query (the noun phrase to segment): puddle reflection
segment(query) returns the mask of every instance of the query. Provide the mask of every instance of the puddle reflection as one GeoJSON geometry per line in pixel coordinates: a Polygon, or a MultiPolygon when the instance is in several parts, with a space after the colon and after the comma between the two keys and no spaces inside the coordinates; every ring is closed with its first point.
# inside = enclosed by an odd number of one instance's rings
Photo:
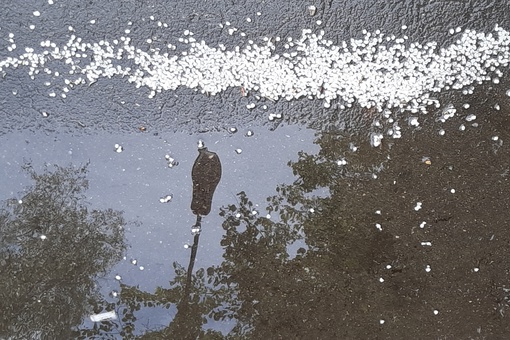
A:
{"type": "Polygon", "coordinates": [[[19,200],[11,199],[3,202],[0,212],[0,260],[2,271],[0,278],[0,304],[2,312],[0,319],[0,337],[64,339],[71,337],[71,327],[81,323],[82,317],[89,313],[88,306],[93,305],[102,299],[96,287],[96,278],[105,275],[121,258],[126,248],[124,229],[127,224],[122,213],[111,209],[97,210],[88,208],[83,192],[88,188],[87,166],[47,167],[42,173],[37,173],[29,164],[23,168],[35,182],[19,200]]]}

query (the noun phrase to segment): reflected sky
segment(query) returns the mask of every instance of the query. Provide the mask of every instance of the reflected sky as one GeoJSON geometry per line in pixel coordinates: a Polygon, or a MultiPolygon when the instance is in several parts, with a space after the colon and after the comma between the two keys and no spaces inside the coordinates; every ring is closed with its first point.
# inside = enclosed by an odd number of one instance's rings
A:
{"type": "MultiPolygon", "coordinates": [[[[125,262],[118,265],[124,282],[138,284],[145,289],[152,289],[166,281],[168,276],[161,281],[152,272],[170,272],[172,260],[187,264],[190,252],[184,248],[185,244],[192,243],[191,227],[196,221],[190,209],[191,197],[191,167],[197,155],[197,142],[200,137],[209,148],[220,154],[223,165],[223,176],[214,196],[215,209],[232,202],[239,191],[245,190],[264,212],[266,197],[272,194],[277,184],[287,182],[292,173],[285,163],[297,156],[297,152],[303,150],[313,151],[317,148],[312,143],[315,132],[296,126],[288,126],[280,129],[278,135],[264,128],[252,129],[254,135],[248,138],[242,130],[236,133],[213,133],[196,136],[182,133],[163,134],[158,136],[141,133],[133,135],[100,135],[75,137],[63,135],[47,136],[43,135],[21,134],[4,137],[1,158],[5,165],[3,169],[6,181],[2,185],[5,195],[3,199],[17,197],[28,183],[26,176],[18,170],[27,160],[39,168],[46,164],[84,164],[88,162],[90,188],[87,192],[87,201],[95,208],[112,208],[124,211],[124,216],[130,220],[140,222],[139,226],[129,228],[126,232],[130,246],[125,262]],[[166,154],[171,155],[179,164],[169,169],[166,154]],[[161,203],[160,198],[170,194],[174,197],[167,203],[161,203]],[[123,147],[121,154],[115,151],[115,143],[123,147]],[[137,259],[137,266],[130,264],[131,259],[137,259]],[[139,271],[139,266],[144,266],[144,272],[139,271]],[[241,149],[242,153],[238,154],[235,149],[241,149]]],[[[204,218],[201,245],[207,255],[197,258],[197,266],[206,267],[219,262],[221,255],[220,240],[222,235],[221,222],[216,213],[204,218]]]]}

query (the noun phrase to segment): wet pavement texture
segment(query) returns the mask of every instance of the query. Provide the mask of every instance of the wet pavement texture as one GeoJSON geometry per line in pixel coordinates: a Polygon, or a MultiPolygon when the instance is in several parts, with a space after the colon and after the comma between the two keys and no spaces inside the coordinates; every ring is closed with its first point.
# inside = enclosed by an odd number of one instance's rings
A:
{"type": "Polygon", "coordinates": [[[3,5],[0,15],[0,189],[0,339],[506,339],[509,333],[510,275],[508,264],[510,237],[510,157],[507,142],[510,138],[509,26],[510,10],[506,1],[159,1],[70,1],[48,0],[3,5]],[[327,57],[337,45],[348,59],[341,69],[327,57]],[[256,45],[266,47],[270,57],[258,55],[256,45]],[[220,58],[219,64],[202,64],[213,56],[220,58]],[[328,71],[343,82],[343,88],[328,77],[328,71]],[[391,67],[386,64],[387,50],[393,53],[391,67]],[[318,44],[312,33],[329,40],[318,44]],[[201,40],[217,50],[206,52],[201,40]],[[471,30],[479,34],[475,41],[469,40],[471,30]]]}

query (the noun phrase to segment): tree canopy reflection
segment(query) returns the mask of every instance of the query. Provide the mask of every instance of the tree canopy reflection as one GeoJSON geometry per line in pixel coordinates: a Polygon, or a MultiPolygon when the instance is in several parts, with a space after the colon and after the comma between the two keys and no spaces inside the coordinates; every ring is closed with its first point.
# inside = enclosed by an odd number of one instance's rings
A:
{"type": "Polygon", "coordinates": [[[0,337],[13,337],[17,339],[41,338],[62,339],[69,339],[72,327],[80,324],[84,314],[92,312],[86,307],[99,298],[95,286],[95,278],[106,273],[121,257],[126,247],[124,237],[124,228],[125,222],[121,212],[109,209],[103,210],[89,209],[86,204],[84,192],[89,186],[86,178],[87,166],[46,168],[42,173],[38,173],[29,165],[25,165],[24,169],[35,183],[20,199],[11,199],[4,202],[0,211],[0,261],[2,274],[0,278],[0,337]]]}
{"type": "Polygon", "coordinates": [[[296,177],[292,184],[277,186],[275,195],[267,198],[269,218],[253,204],[245,192],[238,193],[237,202],[220,208],[225,233],[221,243],[224,249],[223,260],[219,265],[200,269],[191,275],[190,298],[185,294],[187,273],[184,266],[174,263],[175,276],[168,287],[159,287],[155,293],[144,292],[136,287],[123,286],[118,306],[128,315],[133,338],[137,334],[146,339],[382,339],[423,338],[476,338],[477,334],[490,334],[503,338],[510,328],[506,319],[510,305],[510,272],[501,269],[507,261],[510,233],[507,229],[510,182],[507,177],[510,166],[510,151],[490,142],[492,135],[510,139],[507,117],[499,115],[484,123],[485,129],[467,129],[463,132],[454,126],[447,135],[438,138],[433,124],[413,135],[409,133],[395,143],[387,137],[380,148],[370,147],[367,136],[349,136],[333,129],[319,133],[315,142],[321,147],[317,154],[299,153],[297,161],[288,163],[296,177]],[[173,317],[169,324],[156,328],[141,328],[136,322],[136,311],[142,308],[168,308],[173,317]],[[210,320],[224,321],[222,333],[211,329],[210,320]],[[295,244],[303,245],[295,253],[290,251],[295,244]],[[433,246],[423,246],[421,241],[432,241],[433,246]],[[416,209],[417,202],[423,202],[422,209],[416,209]]]}

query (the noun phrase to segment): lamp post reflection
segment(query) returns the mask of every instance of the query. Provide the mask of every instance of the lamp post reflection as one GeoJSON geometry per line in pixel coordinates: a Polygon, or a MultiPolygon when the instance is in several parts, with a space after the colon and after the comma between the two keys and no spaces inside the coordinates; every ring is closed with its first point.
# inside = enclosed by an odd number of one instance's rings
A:
{"type": "Polygon", "coordinates": [[[214,192],[221,178],[222,170],[220,159],[216,153],[211,151],[200,141],[198,145],[198,150],[199,154],[194,163],[192,170],[193,194],[191,205],[191,210],[196,216],[196,222],[192,227],[192,233],[194,236],[190,260],[187,273],[186,294],[187,296],[190,290],[193,267],[196,257],[201,229],[202,216],[208,215],[211,210],[212,200],[214,192]]]}

